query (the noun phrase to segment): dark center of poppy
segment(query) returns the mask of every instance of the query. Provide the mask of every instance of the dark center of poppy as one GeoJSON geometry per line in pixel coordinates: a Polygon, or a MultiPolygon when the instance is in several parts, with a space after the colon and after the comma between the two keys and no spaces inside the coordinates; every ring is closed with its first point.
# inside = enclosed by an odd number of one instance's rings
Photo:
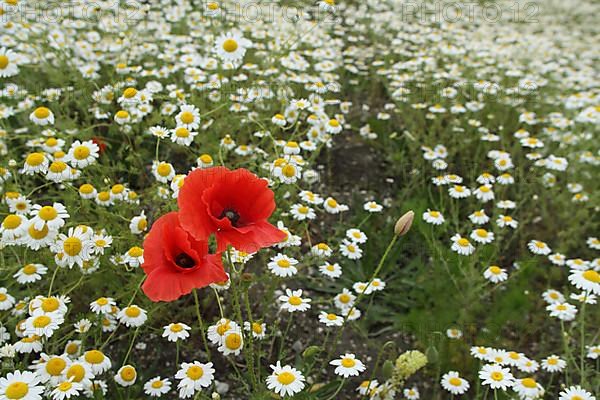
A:
{"type": "Polygon", "coordinates": [[[219,219],[225,218],[229,219],[229,220],[233,226],[237,226],[237,224],[240,218],[240,216],[234,209],[230,208],[225,208],[219,217],[219,219]]]}
{"type": "Polygon", "coordinates": [[[195,267],[195,262],[193,258],[187,254],[185,253],[179,253],[175,258],[175,262],[177,266],[187,269],[195,267]]]}

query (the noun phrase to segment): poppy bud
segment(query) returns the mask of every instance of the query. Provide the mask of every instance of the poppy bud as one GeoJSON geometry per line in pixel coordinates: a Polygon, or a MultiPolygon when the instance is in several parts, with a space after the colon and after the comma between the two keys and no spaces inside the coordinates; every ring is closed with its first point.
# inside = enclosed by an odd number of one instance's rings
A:
{"type": "Polygon", "coordinates": [[[398,219],[395,225],[394,230],[395,234],[399,236],[403,236],[410,230],[412,223],[414,219],[414,213],[412,210],[407,212],[398,219]]]}
{"type": "Polygon", "coordinates": [[[254,274],[246,272],[241,275],[241,280],[248,283],[253,281],[254,279],[254,274]]]}
{"type": "Polygon", "coordinates": [[[394,370],[394,366],[391,360],[386,360],[383,365],[382,370],[382,374],[385,379],[391,379],[394,370]]]}
{"type": "Polygon", "coordinates": [[[307,359],[311,359],[319,353],[321,352],[321,348],[318,346],[312,345],[314,346],[309,346],[302,354],[303,358],[307,359]]]}

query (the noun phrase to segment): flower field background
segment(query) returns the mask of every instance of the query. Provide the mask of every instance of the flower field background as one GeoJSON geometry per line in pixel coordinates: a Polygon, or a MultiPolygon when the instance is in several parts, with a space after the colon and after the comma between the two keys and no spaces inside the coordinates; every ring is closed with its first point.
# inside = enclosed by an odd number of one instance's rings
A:
{"type": "Polygon", "coordinates": [[[600,246],[598,217],[600,5],[592,1],[544,2],[321,1],[317,2],[152,1],[143,3],[111,1],[55,2],[0,0],[0,399],[320,399],[532,399],[595,400],[600,390],[600,315],[596,306],[600,288],[600,246]]]}

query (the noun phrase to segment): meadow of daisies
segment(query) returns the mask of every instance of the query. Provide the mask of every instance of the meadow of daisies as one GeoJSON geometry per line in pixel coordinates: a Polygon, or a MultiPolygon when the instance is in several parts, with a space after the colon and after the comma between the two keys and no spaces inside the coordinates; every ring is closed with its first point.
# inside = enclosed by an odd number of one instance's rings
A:
{"type": "Polygon", "coordinates": [[[600,4],[589,0],[567,2],[378,0],[348,1],[153,0],[142,3],[113,0],[55,2],[0,0],[0,400],[79,399],[350,399],[595,400],[600,392],[600,221],[597,216],[600,115],[600,4]]]}

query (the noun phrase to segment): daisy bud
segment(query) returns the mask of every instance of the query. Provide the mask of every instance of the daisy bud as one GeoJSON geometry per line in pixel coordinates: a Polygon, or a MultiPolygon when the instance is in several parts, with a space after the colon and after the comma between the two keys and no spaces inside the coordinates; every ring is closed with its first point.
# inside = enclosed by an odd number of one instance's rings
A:
{"type": "Polygon", "coordinates": [[[395,234],[399,236],[403,236],[404,235],[408,232],[411,227],[414,217],[414,213],[412,210],[407,212],[398,219],[395,225],[394,230],[395,234]]]}

